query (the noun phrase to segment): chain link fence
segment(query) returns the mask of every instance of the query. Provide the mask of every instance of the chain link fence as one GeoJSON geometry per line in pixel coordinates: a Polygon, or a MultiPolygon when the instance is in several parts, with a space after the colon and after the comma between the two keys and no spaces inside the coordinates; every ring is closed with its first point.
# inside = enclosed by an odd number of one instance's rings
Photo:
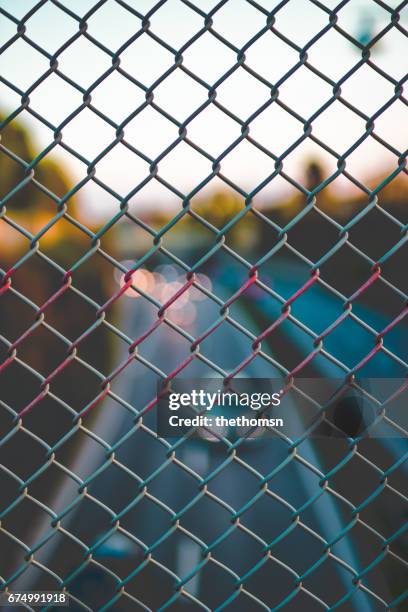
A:
{"type": "Polygon", "coordinates": [[[408,194],[405,150],[400,146],[407,103],[403,93],[407,52],[406,2],[306,1],[122,1],[76,2],[44,0],[37,2],[0,2],[1,31],[0,78],[5,100],[1,124],[1,215],[0,355],[1,591],[64,590],[73,609],[84,610],[404,610],[406,604],[406,424],[392,404],[407,391],[406,256],[408,194]],[[157,382],[192,376],[279,378],[319,415],[313,426],[292,439],[273,429],[273,440],[251,439],[245,434],[162,439],[156,432],[157,382]],[[335,438],[327,433],[333,424],[325,408],[303,385],[306,379],[338,378],[341,390],[360,389],[363,378],[394,380],[386,397],[371,397],[378,411],[369,433],[355,428],[352,417],[337,414],[335,438]],[[351,31],[344,16],[360,10],[375,11],[351,31]],[[379,179],[367,178],[380,159],[379,179]],[[299,73],[306,79],[290,94],[299,73]],[[386,49],[395,36],[396,52],[386,49]],[[77,96],[68,111],[69,95],[77,96]]]}

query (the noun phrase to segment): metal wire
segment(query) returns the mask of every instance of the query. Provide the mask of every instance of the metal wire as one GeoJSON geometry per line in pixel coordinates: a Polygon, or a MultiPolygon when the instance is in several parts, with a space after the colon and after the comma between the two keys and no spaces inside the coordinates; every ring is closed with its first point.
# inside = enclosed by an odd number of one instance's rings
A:
{"type": "MultiPolygon", "coordinates": [[[[407,239],[407,227],[378,201],[381,193],[399,174],[406,174],[406,151],[400,151],[376,132],[375,123],[396,101],[408,105],[402,91],[406,76],[398,81],[373,61],[371,49],[392,30],[408,37],[400,19],[407,2],[392,7],[380,0],[372,1],[388,16],[388,23],[365,45],[339,24],[339,16],[350,1],[343,0],[334,9],[317,0],[309,0],[327,22],[302,48],[280,31],[276,19],[290,0],[284,0],[271,9],[253,0],[245,0],[264,19],[264,26],[240,48],[216,29],[216,14],[232,0],[222,0],[206,13],[197,1],[181,0],[182,4],[202,21],[200,29],[178,49],[155,33],[154,16],[168,0],[161,0],[143,15],[134,3],[118,0],[113,3],[140,21],[140,28],[116,50],[109,49],[88,31],[88,22],[108,1],[101,0],[81,17],[59,0],[40,0],[20,20],[0,6],[1,17],[15,27],[15,34],[1,46],[0,55],[19,41],[26,42],[28,63],[31,49],[41,54],[50,67],[24,91],[0,75],[1,84],[15,93],[22,102],[0,125],[3,130],[25,111],[53,132],[53,141],[30,162],[0,143],[0,152],[19,165],[23,174],[1,200],[0,223],[9,225],[28,241],[24,254],[7,270],[1,270],[0,299],[9,294],[26,305],[34,315],[33,321],[16,340],[0,337],[8,353],[0,366],[3,376],[16,364],[33,374],[41,389],[19,413],[1,400],[0,407],[13,418],[13,425],[0,440],[0,447],[22,432],[45,451],[46,459],[26,480],[3,464],[0,469],[17,483],[19,493],[0,513],[1,522],[13,513],[24,498],[47,514],[48,530],[30,547],[0,523],[0,532],[25,551],[25,561],[9,576],[1,577],[1,589],[12,590],[30,566],[53,577],[79,609],[90,609],[71,591],[71,586],[84,569],[97,566],[115,582],[115,595],[106,599],[101,610],[126,605],[131,609],[149,609],[146,603],[135,597],[126,586],[150,564],[172,580],[173,595],[160,603],[161,611],[178,605],[182,600],[202,610],[209,607],[188,589],[188,583],[212,564],[223,569],[235,582],[230,595],[216,606],[218,610],[237,605],[244,597],[248,609],[284,609],[303,595],[311,609],[335,609],[349,605],[358,590],[378,609],[401,609],[407,593],[399,593],[386,602],[365,579],[387,557],[407,567],[393,546],[407,526],[396,525],[387,537],[360,515],[383,491],[392,491],[403,504],[408,498],[389,484],[391,474],[401,469],[408,454],[400,454],[386,470],[377,466],[364,455],[359,437],[350,440],[342,458],[326,473],[303,453],[307,437],[286,441],[288,456],[269,473],[260,473],[241,452],[245,438],[233,443],[223,439],[224,458],[218,467],[203,477],[185,463],[178,454],[189,437],[171,443],[160,439],[143,419],[158,404],[155,396],[144,406],[131,405],[114,390],[114,384],[135,361],[168,382],[184,372],[197,359],[216,374],[230,379],[241,373],[256,359],[278,370],[290,386],[321,357],[344,373],[344,385],[349,385],[377,355],[385,355],[407,374],[404,356],[387,347],[387,335],[400,326],[408,310],[404,289],[388,278],[384,268],[391,258],[403,265],[400,254],[407,239]],[[172,55],[175,62],[148,87],[122,68],[121,55],[140,37],[148,37],[172,55]],[[216,92],[239,68],[270,90],[270,99],[244,120],[218,101],[216,92]],[[178,137],[156,157],[150,157],[126,139],[127,125],[149,107],[178,129],[178,137]],[[189,137],[189,127],[193,120],[211,106],[239,125],[240,135],[216,158],[189,137]],[[342,155],[313,133],[313,124],[337,102],[365,123],[365,131],[342,155]],[[270,106],[279,107],[301,126],[303,133],[279,156],[251,136],[251,124],[270,106]],[[135,156],[148,164],[148,174],[124,197],[98,176],[97,167],[119,143],[135,156]],[[310,190],[284,170],[287,157],[308,139],[336,159],[336,170],[310,190]],[[184,194],[161,175],[159,166],[182,142],[211,163],[211,172],[190,191],[184,194]],[[112,64],[86,89],[59,69],[59,57],[79,39],[85,39],[105,54],[112,64]],[[282,101],[279,90],[302,66],[331,88],[331,97],[308,118],[282,101]],[[92,159],[88,159],[64,141],[64,129],[86,108],[113,129],[114,139],[92,159]],[[155,101],[155,90],[175,73],[182,73],[205,90],[208,98],[181,122],[155,101]],[[81,94],[83,102],[57,126],[32,108],[29,97],[53,75],[81,94]],[[119,124],[99,109],[91,97],[97,88],[114,72],[144,95],[145,101],[119,124]],[[216,178],[244,199],[243,209],[219,229],[193,209],[191,200],[216,178]],[[310,49],[332,30],[357,48],[360,59],[337,81],[315,67],[309,59],[310,49]],[[249,193],[223,172],[223,162],[243,141],[269,157],[273,171],[249,193]],[[130,201],[152,181],[158,182],[183,202],[180,210],[158,231],[130,210],[130,201]],[[234,54],[235,61],[215,83],[207,82],[183,64],[188,49],[207,34],[234,54]],[[60,198],[38,179],[38,166],[57,146],[62,148],[86,167],[86,176],[60,198]],[[251,67],[245,54],[268,32],[294,51],[298,61],[274,83],[251,67]],[[342,93],[343,85],[365,65],[393,87],[393,95],[371,116],[353,104],[342,93]],[[185,282],[164,304],[138,286],[133,277],[138,269],[148,265],[160,254],[184,270],[185,282]],[[362,183],[348,169],[348,159],[369,139],[373,139],[395,157],[395,170],[373,188],[362,183]],[[27,35],[27,24],[45,4],[53,4],[65,19],[76,24],[78,30],[52,54],[27,35]],[[284,179],[305,199],[305,206],[282,227],[254,204],[255,197],[278,176],[284,179]],[[90,248],[66,270],[41,250],[43,237],[63,219],[90,240],[90,248]],[[117,201],[117,213],[95,232],[70,213],[70,202],[91,181],[117,201]],[[73,293],[94,311],[94,323],[72,342],[47,321],[47,311],[67,293],[73,293]],[[130,269],[121,264],[103,244],[105,236],[125,218],[150,235],[153,243],[130,269]],[[170,307],[194,286],[219,310],[210,326],[195,336],[167,316],[170,307]],[[66,345],[66,355],[46,377],[19,357],[19,346],[41,326],[66,345]],[[205,543],[183,525],[183,515],[205,496],[230,513],[230,527],[211,543],[205,543]],[[96,254],[124,275],[124,283],[101,304],[75,286],[78,273],[96,254]],[[185,217],[191,218],[212,234],[212,245],[194,264],[188,263],[165,246],[166,235],[185,217]],[[291,230],[313,211],[338,234],[335,243],[315,262],[291,244],[291,230]],[[258,482],[258,491],[242,508],[234,508],[208,488],[214,478],[233,462],[254,475],[258,482]],[[365,205],[360,212],[343,225],[318,206],[318,196],[342,175],[363,194],[365,205]],[[56,207],[52,219],[36,233],[31,233],[11,215],[14,197],[30,183],[40,190],[56,207]],[[128,438],[142,432],[165,448],[167,459],[152,473],[142,476],[125,466],[116,455],[128,438]],[[84,480],[56,459],[57,451],[79,431],[99,445],[105,455],[97,470],[84,480]],[[353,242],[353,229],[363,222],[374,210],[395,227],[401,237],[376,261],[353,242]],[[137,337],[130,337],[111,316],[112,308],[132,286],[157,312],[157,319],[137,337]],[[117,512],[89,492],[100,473],[112,466],[131,474],[137,491],[131,504],[117,512]],[[109,399],[123,406],[134,418],[133,426],[112,445],[86,427],[82,419],[109,399]],[[140,541],[122,526],[121,519],[146,497],[168,515],[168,527],[152,545],[140,541]],[[270,230],[275,242],[257,262],[248,262],[226,239],[239,222],[251,215],[270,230]],[[190,344],[190,354],[167,373],[143,355],[143,346],[160,327],[168,327],[190,344]],[[327,280],[322,268],[346,246],[371,270],[353,294],[346,296],[327,280]],[[230,372],[206,356],[205,340],[226,322],[246,338],[247,354],[230,372]],[[13,280],[31,258],[39,258],[61,278],[58,289],[42,304],[35,304],[13,280]],[[99,390],[81,410],[67,404],[54,389],[55,380],[74,362],[98,379],[99,390]],[[84,498],[101,507],[110,515],[111,527],[91,547],[75,536],[65,522],[84,498]],[[77,487],[72,503],[59,514],[30,494],[30,486],[52,467],[64,473],[77,487]],[[101,328],[107,330],[127,345],[127,355],[106,375],[80,355],[82,345],[101,328]],[[368,497],[357,506],[335,489],[335,475],[355,457],[375,469],[377,482],[368,497]],[[256,288],[278,303],[279,312],[260,334],[251,332],[231,314],[232,307],[256,288]],[[268,543],[241,519],[262,497],[270,497],[290,511],[286,528],[268,543]],[[242,576],[217,559],[217,547],[237,530],[262,543],[261,558],[242,576]],[[290,295],[283,295],[261,277],[261,271],[284,250],[308,268],[310,277],[290,295]],[[300,508],[280,496],[268,485],[292,462],[318,478],[315,494],[300,508]],[[196,481],[196,495],[176,511],[150,491],[151,484],[171,465],[189,474],[196,481]],[[296,529],[303,531],[324,546],[321,556],[302,574],[280,559],[274,548],[296,529]],[[244,275],[240,285],[231,285],[231,297],[225,300],[201,284],[197,275],[219,252],[231,256],[244,275]],[[52,446],[25,425],[25,417],[33,415],[47,396],[69,413],[72,424],[52,446]],[[347,506],[350,520],[331,542],[308,524],[305,512],[323,496],[329,496],[347,506]],[[321,332],[308,325],[293,307],[318,287],[328,292],[342,304],[342,312],[321,332]],[[116,532],[141,546],[143,553],[130,574],[119,576],[93,553],[116,532]],[[201,560],[185,575],[177,575],[154,555],[176,531],[183,534],[201,548],[201,560]],[[329,338],[349,319],[370,336],[370,348],[351,368],[327,348],[329,338]],[[266,342],[289,322],[306,335],[312,348],[290,369],[265,350],[266,342]],[[279,564],[292,578],[292,587],[273,608],[250,590],[249,580],[268,562],[279,564]],[[374,288],[384,287],[398,297],[403,307],[382,329],[375,329],[354,306],[374,288]],[[84,558],[69,574],[60,576],[37,560],[39,552],[58,534],[63,534],[81,548],[84,558]],[[354,567],[335,551],[335,543],[347,538],[356,525],[374,534],[381,543],[381,552],[363,567],[354,567]],[[329,560],[347,572],[349,586],[337,601],[325,602],[305,582],[329,560]]],[[[407,432],[387,414],[385,401],[381,417],[404,438],[407,432]]]]}

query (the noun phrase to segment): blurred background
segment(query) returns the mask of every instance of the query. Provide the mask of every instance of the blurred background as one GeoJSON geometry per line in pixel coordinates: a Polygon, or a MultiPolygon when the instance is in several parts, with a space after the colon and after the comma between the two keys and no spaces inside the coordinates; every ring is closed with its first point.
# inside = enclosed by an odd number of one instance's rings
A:
{"type": "MultiPolygon", "coordinates": [[[[113,610],[160,609],[176,594],[173,609],[217,609],[236,592],[236,577],[248,576],[242,593],[232,599],[233,610],[272,609],[292,593],[294,574],[301,575],[326,553],[320,539],[299,526],[258,569],[263,547],[287,528],[295,508],[302,508],[319,491],[319,477],[347,457],[353,432],[347,419],[340,423],[345,439],[304,440],[300,448],[316,473],[294,459],[286,465],[287,443],[283,440],[245,440],[239,448],[240,461],[232,460],[227,441],[187,440],[175,449],[154,434],[154,409],[141,421],[137,414],[155,397],[157,381],[183,365],[182,376],[282,377],[295,370],[302,377],[343,377],[358,368],[358,376],[401,379],[406,376],[408,337],[406,325],[408,180],[404,166],[408,109],[401,87],[407,72],[407,9],[392,1],[351,0],[336,10],[336,27],[328,27],[333,1],[243,1],[65,1],[0,0],[0,198],[0,270],[4,281],[0,293],[0,448],[1,480],[0,577],[20,587],[58,589],[62,579],[74,596],[73,609],[98,609],[108,603],[113,610]],[[262,352],[247,363],[253,341],[280,317],[283,304],[307,283],[314,265],[321,277],[292,303],[290,314],[262,341],[262,352]],[[341,316],[350,297],[353,311],[324,338],[324,350],[315,352],[314,341],[341,316]],[[253,265],[260,279],[235,299],[226,315],[221,309],[243,286],[253,265]],[[213,556],[197,574],[204,548],[219,540],[213,556]],[[276,471],[265,495],[257,498],[260,477],[276,471]],[[180,292],[156,328],[158,310],[180,292]],[[381,330],[386,330],[383,347],[371,355],[381,330]],[[126,594],[115,600],[118,582],[126,579],[126,594]],[[192,573],[183,590],[175,591],[175,581],[192,573]],[[200,352],[190,361],[192,344],[201,337],[200,352]],[[187,272],[196,272],[194,284],[184,291],[187,272]],[[374,263],[381,261],[381,278],[372,281],[374,263]],[[230,518],[248,505],[238,527],[230,518]],[[203,478],[209,478],[209,495],[200,493],[203,478]],[[181,528],[173,529],[175,517],[182,512],[181,528]],[[125,272],[137,268],[129,283],[125,272]]],[[[331,550],[359,573],[382,554],[384,543],[406,524],[404,455],[407,441],[387,423],[381,439],[363,440],[330,482],[339,496],[325,494],[303,512],[305,524],[327,542],[346,529],[331,550]],[[354,509],[376,491],[353,527],[354,509]],[[397,463],[384,486],[380,478],[397,463]]],[[[330,557],[310,574],[284,609],[319,610],[322,606],[309,592],[331,607],[348,593],[344,610],[380,610],[400,596],[407,578],[401,559],[406,549],[402,531],[387,554],[365,575],[364,588],[354,589],[353,574],[330,557]]]]}

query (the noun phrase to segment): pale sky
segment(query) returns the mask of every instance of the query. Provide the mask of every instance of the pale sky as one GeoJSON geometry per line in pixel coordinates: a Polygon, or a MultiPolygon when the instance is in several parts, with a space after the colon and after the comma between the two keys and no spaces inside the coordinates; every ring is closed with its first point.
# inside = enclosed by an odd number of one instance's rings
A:
{"type": "MultiPolygon", "coordinates": [[[[148,87],[174,64],[174,55],[144,33],[121,54],[121,68],[148,87]]],[[[144,110],[125,127],[125,139],[149,158],[155,158],[178,137],[177,127],[150,107],[144,110]]],[[[276,104],[272,104],[250,124],[250,136],[277,156],[303,134],[303,125],[276,104]]],[[[178,69],[153,92],[155,101],[165,112],[182,122],[208,98],[206,89],[178,69]]],[[[186,195],[211,173],[211,162],[183,142],[159,162],[159,175],[186,195]]],[[[203,18],[179,0],[168,0],[151,18],[151,31],[177,50],[203,27],[203,18]]],[[[270,89],[240,68],[217,88],[217,100],[243,121],[270,98],[270,89]]],[[[90,162],[115,138],[115,128],[86,108],[63,129],[63,140],[90,162]]],[[[92,92],[92,104],[118,124],[144,102],[144,91],[115,71],[92,92]]],[[[108,0],[88,21],[88,33],[114,52],[140,29],[140,20],[113,0],[108,0]]],[[[96,176],[123,197],[150,173],[148,164],[119,143],[96,167],[96,176]]],[[[340,103],[336,102],[313,122],[313,133],[340,155],[365,132],[364,121],[340,103]]],[[[188,125],[188,137],[215,158],[241,134],[239,124],[211,105],[188,125]]],[[[256,188],[274,169],[273,160],[245,140],[221,162],[221,172],[247,192],[256,188]]],[[[235,63],[236,54],[207,32],[183,53],[184,66],[211,85],[235,63]]],[[[271,82],[277,82],[298,60],[298,53],[268,30],[246,53],[246,65],[271,82]]],[[[245,0],[230,0],[213,17],[214,30],[240,48],[265,26],[266,17],[245,0]]],[[[82,36],[58,57],[59,70],[86,89],[111,65],[110,57],[82,36]]],[[[301,116],[308,119],[332,94],[330,86],[302,66],[281,86],[279,99],[301,116]]],[[[52,54],[79,29],[77,22],[49,1],[26,22],[28,37],[52,54]]],[[[309,0],[290,0],[277,14],[275,27],[301,47],[328,23],[328,15],[309,0]]],[[[82,103],[81,93],[53,74],[30,95],[30,107],[56,126],[82,103]]],[[[308,50],[309,61],[316,68],[334,80],[341,78],[359,59],[358,49],[332,29],[308,50]]],[[[0,54],[0,74],[24,91],[50,67],[48,60],[21,39],[0,54]]],[[[341,87],[344,98],[367,114],[374,114],[393,94],[393,86],[368,66],[364,66],[341,87]]],[[[339,13],[339,25],[355,36],[369,28],[375,34],[390,22],[389,14],[372,0],[351,0],[339,13]]],[[[369,137],[349,159],[346,169],[361,180],[395,167],[398,158],[369,137]]],[[[408,39],[393,27],[372,52],[373,61],[396,80],[408,72],[408,39]]],[[[397,100],[376,122],[376,132],[401,152],[407,146],[408,108],[397,100]]],[[[332,171],[337,160],[308,139],[284,160],[284,171],[296,179],[301,178],[305,160],[318,157],[332,171]]],[[[117,210],[117,200],[93,183],[81,189],[81,197],[90,213],[103,217],[117,210]]],[[[133,199],[136,207],[180,205],[180,200],[154,179],[133,199]]],[[[87,166],[58,146],[49,156],[65,165],[76,182],[85,176],[87,166]]],[[[20,118],[34,134],[39,151],[52,142],[52,131],[24,111],[20,118]]],[[[0,0],[0,6],[19,19],[37,3],[33,0],[0,0]]],[[[19,96],[1,82],[1,112],[9,113],[19,106],[19,96]]],[[[259,199],[277,198],[289,188],[285,180],[277,176],[260,194],[259,199]]],[[[80,17],[95,4],[95,0],[60,0],[80,17]]],[[[1,45],[16,33],[16,24],[0,14],[1,45]]],[[[157,3],[152,0],[128,0],[127,4],[144,14],[157,3]]],[[[214,0],[189,0],[204,12],[218,4],[214,0]]],[[[205,191],[222,188],[221,181],[216,177],[205,191]]],[[[279,4],[272,0],[258,0],[268,10],[279,4]]],[[[399,23],[408,27],[408,11],[405,7],[399,23]]],[[[331,0],[321,0],[331,9],[339,3],[331,0]]],[[[339,188],[347,188],[346,178],[337,180],[339,188]]],[[[399,3],[392,0],[387,4],[394,8],[399,3]]]]}

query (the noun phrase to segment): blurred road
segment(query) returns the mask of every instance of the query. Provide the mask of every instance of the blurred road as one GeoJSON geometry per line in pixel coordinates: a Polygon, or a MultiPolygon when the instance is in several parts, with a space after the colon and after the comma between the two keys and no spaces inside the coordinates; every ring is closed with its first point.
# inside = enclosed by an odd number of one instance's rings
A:
{"type": "MultiPolygon", "coordinates": [[[[72,470],[85,481],[99,466],[105,466],[89,485],[89,494],[99,500],[98,513],[94,503],[80,504],[64,518],[63,525],[88,545],[93,545],[107,530],[114,515],[120,512],[120,525],[130,536],[115,532],[94,551],[94,558],[110,567],[116,564],[121,575],[130,574],[138,566],[144,568],[141,542],[152,549],[153,558],[168,570],[146,568],[128,583],[129,590],[155,610],[171,595],[171,571],[184,579],[203,560],[201,542],[210,547],[213,556],[201,573],[192,575],[185,588],[213,611],[233,593],[236,576],[247,576],[244,587],[269,608],[276,606],[292,591],[295,574],[301,575],[324,555],[324,542],[334,539],[350,520],[350,511],[343,503],[321,489],[318,475],[300,461],[288,460],[287,444],[278,440],[247,440],[238,451],[238,460],[228,453],[225,443],[194,440],[185,441],[172,452],[171,444],[177,445],[177,440],[170,440],[167,445],[155,437],[155,409],[144,418],[144,429],[135,430],[132,407],[141,410],[156,394],[157,374],[142,363],[134,362],[121,374],[111,388],[125,402],[119,403],[109,399],[98,409],[98,416],[92,425],[92,432],[111,446],[117,444],[114,464],[106,459],[106,447],[93,443],[86,444],[72,470]],[[300,520],[308,526],[305,530],[293,522],[293,511],[303,507],[313,497],[317,501],[302,511],[300,520]],[[270,480],[267,493],[260,494],[259,477],[270,473],[282,466],[270,480]],[[180,526],[195,537],[174,529],[174,515],[188,506],[180,518],[180,526]],[[204,495],[199,480],[211,475],[215,475],[207,482],[208,494],[204,495]],[[263,555],[264,546],[276,540],[269,559],[263,555]],[[234,525],[231,516],[244,507],[248,508],[234,525]],[[148,480],[148,490],[140,491],[139,482],[148,480]],[[287,531],[287,536],[279,542],[279,535],[287,531]],[[263,559],[255,573],[250,572],[263,559]]],[[[190,343],[162,324],[140,347],[141,358],[168,374],[190,355],[190,343]]],[[[249,339],[225,322],[202,345],[202,354],[228,372],[250,353],[249,339]]],[[[339,563],[326,561],[302,583],[330,606],[347,591],[353,590],[352,575],[339,563]]],[[[157,314],[143,299],[124,298],[121,329],[133,340],[149,329],[157,314]]],[[[323,472],[344,447],[337,440],[319,446],[312,440],[305,440],[298,449],[302,458],[323,472]]],[[[331,553],[355,568],[361,568],[359,541],[347,536],[331,546],[331,553]]],[[[93,569],[76,582],[75,590],[94,610],[109,590],[101,573],[96,579],[100,587],[91,598],[89,590],[93,569]]],[[[205,301],[197,301],[195,322],[191,323],[190,332],[197,337],[217,319],[217,310],[205,301]]],[[[258,356],[245,370],[245,376],[257,378],[277,378],[280,373],[258,356]]],[[[302,320],[323,309],[333,321],[335,305],[315,291],[313,307],[298,315],[302,320]]],[[[347,609],[362,612],[375,610],[372,598],[358,590],[349,601],[347,609]]],[[[181,375],[188,378],[215,376],[207,365],[196,358],[181,375]]],[[[53,506],[57,512],[69,505],[75,497],[75,482],[61,489],[53,506]]],[[[292,325],[286,341],[307,354],[304,335],[292,325]]],[[[233,604],[236,612],[260,609],[259,603],[241,595],[233,604]]],[[[284,273],[286,286],[276,283],[275,289],[283,295],[296,291],[296,275],[284,273]]],[[[294,606],[301,604],[305,610],[320,610],[322,605],[301,592],[294,601],[294,606]]],[[[252,330],[255,323],[242,308],[234,306],[233,316],[252,330]]],[[[349,340],[340,340],[338,350],[344,359],[361,347],[351,346],[349,340]]],[[[391,598],[385,577],[376,575],[376,589],[391,598]]],[[[321,369],[320,376],[340,376],[341,372],[328,362],[326,370],[321,369]]],[[[61,554],[61,549],[48,547],[48,558],[37,557],[52,568],[50,558],[61,554]]],[[[225,281],[221,278],[213,290],[225,291],[225,281]]],[[[390,445],[398,456],[400,440],[390,445]]],[[[265,312],[272,321],[278,312],[265,312]]],[[[129,609],[118,604],[116,610],[129,609]]]]}

